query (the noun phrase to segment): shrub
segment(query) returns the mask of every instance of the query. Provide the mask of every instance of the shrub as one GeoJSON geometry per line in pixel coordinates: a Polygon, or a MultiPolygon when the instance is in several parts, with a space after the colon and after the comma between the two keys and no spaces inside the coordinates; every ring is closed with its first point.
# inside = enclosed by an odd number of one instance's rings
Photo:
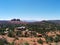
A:
{"type": "Polygon", "coordinates": [[[46,42],[53,42],[53,37],[47,37],[46,42]]]}
{"type": "Polygon", "coordinates": [[[8,45],[8,41],[4,38],[1,38],[0,41],[0,45],[8,45]]]}
{"type": "Polygon", "coordinates": [[[8,44],[10,45],[14,45],[14,42],[10,43],[8,44]]]}
{"type": "Polygon", "coordinates": [[[9,31],[8,34],[9,37],[15,37],[14,32],[13,31],[9,31]]]}
{"type": "Polygon", "coordinates": [[[43,44],[43,40],[39,39],[37,42],[41,44],[43,44]]]}
{"type": "Polygon", "coordinates": [[[4,32],[6,30],[2,30],[2,28],[0,31],[0,35],[5,35],[4,32]]]}
{"type": "Polygon", "coordinates": [[[47,43],[49,42],[53,42],[53,40],[54,40],[52,36],[47,36],[46,34],[45,38],[47,43]]]}
{"type": "Polygon", "coordinates": [[[54,39],[54,42],[59,42],[60,41],[60,37],[56,36],[54,39]]]}
{"type": "Polygon", "coordinates": [[[22,32],[21,31],[17,31],[16,34],[16,36],[20,37],[22,34],[22,32]]]}
{"type": "Polygon", "coordinates": [[[30,44],[26,42],[26,43],[23,44],[28,45],[30,44]]]}

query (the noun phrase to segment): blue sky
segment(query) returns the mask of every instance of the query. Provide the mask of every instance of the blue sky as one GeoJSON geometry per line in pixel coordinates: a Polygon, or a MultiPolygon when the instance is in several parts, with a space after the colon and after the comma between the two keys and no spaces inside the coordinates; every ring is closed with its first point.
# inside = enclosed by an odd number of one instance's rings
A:
{"type": "Polygon", "coordinates": [[[60,0],[0,0],[0,20],[9,20],[14,18],[18,18],[22,20],[60,20],[60,0]]]}

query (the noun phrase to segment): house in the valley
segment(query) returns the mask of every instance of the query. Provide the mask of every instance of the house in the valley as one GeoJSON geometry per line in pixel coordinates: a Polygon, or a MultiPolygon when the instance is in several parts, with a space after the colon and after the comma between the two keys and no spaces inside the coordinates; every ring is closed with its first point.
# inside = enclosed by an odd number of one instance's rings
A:
{"type": "Polygon", "coordinates": [[[35,34],[39,37],[42,37],[44,35],[37,33],[35,34]]]}
{"type": "Polygon", "coordinates": [[[22,27],[17,27],[16,26],[15,31],[22,31],[26,30],[26,27],[24,26],[20,26],[22,27]]]}

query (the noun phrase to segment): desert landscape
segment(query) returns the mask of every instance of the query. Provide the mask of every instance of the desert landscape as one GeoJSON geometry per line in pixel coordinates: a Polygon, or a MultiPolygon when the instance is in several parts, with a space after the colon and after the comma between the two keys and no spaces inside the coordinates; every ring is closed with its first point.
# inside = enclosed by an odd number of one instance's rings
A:
{"type": "Polygon", "coordinates": [[[60,45],[60,0],[0,0],[0,45],[60,45]]]}
{"type": "Polygon", "coordinates": [[[41,22],[26,22],[24,23],[23,21],[20,21],[20,20],[17,21],[17,20],[13,19],[13,20],[7,21],[5,22],[5,21],[1,21],[0,24],[1,26],[0,26],[0,45],[59,45],[60,44],[60,28],[59,27],[60,27],[60,24],[59,23],[51,22],[51,21],[41,21],[41,22]],[[1,22],[2,22],[2,23],[1,22]],[[4,23],[3,23],[4,22],[4,23]],[[4,26],[5,26],[5,27],[4,26]],[[37,26],[37,27],[36,27],[37,26]],[[35,27],[35,28],[34,27],[35,27]],[[35,30],[36,29],[36,30],[35,30]]]}

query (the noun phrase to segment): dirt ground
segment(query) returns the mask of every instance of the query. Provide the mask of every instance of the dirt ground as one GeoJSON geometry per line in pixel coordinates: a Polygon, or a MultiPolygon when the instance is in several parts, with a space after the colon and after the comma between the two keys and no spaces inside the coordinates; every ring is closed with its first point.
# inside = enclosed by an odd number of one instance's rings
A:
{"type": "MultiPolygon", "coordinates": [[[[40,38],[33,37],[35,38],[27,37],[28,38],[24,37],[19,37],[19,40],[15,40],[15,42],[14,39],[16,38],[11,38],[6,36],[2,36],[7,39],[8,42],[12,43],[14,41],[15,43],[15,45],[16,45],[27,42],[31,45],[42,45],[37,42],[37,40],[40,38]]],[[[0,37],[1,38],[2,38],[1,34],[0,37]]]]}
{"type": "MultiPolygon", "coordinates": [[[[19,37],[19,40],[15,40],[15,38],[11,38],[7,36],[2,36],[7,39],[8,42],[12,43],[14,40],[15,44],[16,45],[21,44],[27,42],[31,45],[41,45],[43,44],[40,44],[36,41],[40,39],[40,38],[36,37],[31,37],[33,38],[29,37],[19,37]]],[[[44,42],[43,45],[48,45],[50,44],[48,44],[44,42]]],[[[51,45],[56,45],[56,44],[56,43],[51,43],[51,45]]],[[[41,38],[42,40],[46,40],[43,38],[41,38]]],[[[58,45],[60,45],[60,42],[58,43],[57,44],[58,45]]],[[[1,34],[0,37],[1,38],[2,38],[1,34]]]]}

